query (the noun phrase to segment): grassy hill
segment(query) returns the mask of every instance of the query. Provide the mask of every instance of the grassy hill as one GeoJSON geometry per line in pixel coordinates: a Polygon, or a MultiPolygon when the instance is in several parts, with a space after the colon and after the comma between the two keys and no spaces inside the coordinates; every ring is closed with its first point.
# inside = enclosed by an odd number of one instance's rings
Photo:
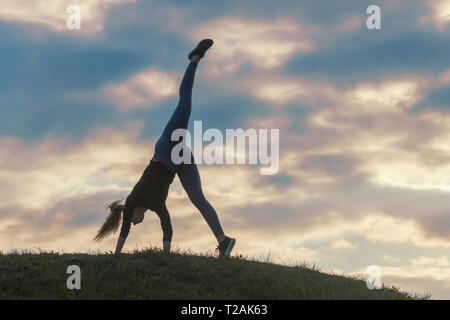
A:
{"type": "Polygon", "coordinates": [[[42,252],[38,253],[0,254],[0,299],[411,299],[411,296],[394,288],[384,288],[377,290],[369,290],[364,280],[322,273],[314,268],[308,268],[303,266],[293,267],[247,260],[238,257],[219,259],[209,256],[205,256],[188,253],[175,253],[167,254],[157,250],[150,249],[116,256],[109,254],[65,254],[42,252]],[[66,286],[67,279],[70,275],[65,272],[69,265],[78,265],[81,270],[81,290],[69,290],[66,286]]]}

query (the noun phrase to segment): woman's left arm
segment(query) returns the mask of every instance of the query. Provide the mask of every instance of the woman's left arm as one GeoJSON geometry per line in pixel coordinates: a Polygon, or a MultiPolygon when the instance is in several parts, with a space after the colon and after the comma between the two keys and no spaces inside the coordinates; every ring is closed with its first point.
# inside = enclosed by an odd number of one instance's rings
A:
{"type": "Polygon", "coordinates": [[[154,212],[158,215],[159,219],[160,217],[161,226],[163,233],[163,247],[164,251],[170,251],[170,244],[172,239],[173,233],[171,222],[170,215],[167,208],[165,202],[162,207],[154,212]]]}

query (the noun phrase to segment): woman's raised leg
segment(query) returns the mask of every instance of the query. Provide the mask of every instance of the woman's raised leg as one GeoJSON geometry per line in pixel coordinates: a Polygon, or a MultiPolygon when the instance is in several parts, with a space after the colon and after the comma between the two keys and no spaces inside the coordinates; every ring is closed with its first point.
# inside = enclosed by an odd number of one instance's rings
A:
{"type": "Polygon", "coordinates": [[[193,88],[195,72],[197,67],[197,62],[191,60],[186,70],[180,86],[179,93],[180,97],[179,102],[175,110],[167,124],[161,136],[158,140],[155,146],[155,153],[153,159],[160,161],[165,164],[168,169],[175,173],[177,170],[177,165],[172,162],[171,155],[172,148],[180,141],[172,141],[171,138],[172,132],[177,129],[187,129],[191,110],[192,88],[193,88]]]}
{"type": "Polygon", "coordinates": [[[191,110],[192,88],[193,88],[195,72],[199,61],[213,44],[212,39],[204,39],[189,53],[188,57],[190,61],[182,80],[179,91],[180,99],[178,105],[155,146],[155,153],[153,159],[160,161],[165,164],[168,169],[175,173],[177,170],[177,165],[173,163],[171,156],[171,152],[174,146],[180,142],[178,141],[172,141],[171,138],[173,131],[179,129],[187,129],[191,110]]]}

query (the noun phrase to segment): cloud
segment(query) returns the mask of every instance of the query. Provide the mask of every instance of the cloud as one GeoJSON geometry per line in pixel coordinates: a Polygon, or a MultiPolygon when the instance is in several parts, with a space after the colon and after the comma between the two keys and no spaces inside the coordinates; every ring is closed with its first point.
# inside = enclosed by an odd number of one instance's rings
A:
{"type": "Polygon", "coordinates": [[[388,216],[383,214],[377,215],[370,215],[364,218],[362,222],[362,227],[361,234],[369,240],[373,242],[381,242],[405,244],[410,244],[415,246],[430,247],[441,246],[446,247],[450,247],[450,242],[428,238],[424,231],[414,220],[388,216]]]}
{"type": "Polygon", "coordinates": [[[443,86],[449,85],[450,83],[450,69],[447,70],[439,74],[438,79],[438,85],[443,86]]]}
{"type": "Polygon", "coordinates": [[[339,249],[355,249],[356,247],[357,246],[344,239],[339,239],[337,240],[332,242],[331,246],[330,244],[330,249],[334,250],[339,249]]]}
{"type": "MultiPolygon", "coordinates": [[[[413,246],[427,248],[439,247],[446,248],[450,247],[450,241],[436,238],[430,238],[419,224],[414,220],[410,218],[394,217],[382,212],[366,212],[358,214],[358,218],[354,217],[350,217],[346,218],[344,214],[335,210],[334,212],[322,213],[322,217],[317,217],[317,220],[311,220],[315,223],[309,225],[307,229],[302,232],[301,236],[297,237],[297,242],[302,243],[316,239],[332,239],[331,247],[336,246],[353,247],[351,242],[349,246],[348,240],[342,239],[343,236],[358,235],[373,243],[383,243],[413,245],[413,246]]],[[[322,248],[329,248],[329,246],[325,246],[322,248]]]]}
{"type": "Polygon", "coordinates": [[[370,180],[376,184],[393,187],[408,188],[419,190],[436,190],[449,191],[450,181],[450,168],[447,160],[450,156],[448,148],[450,129],[445,113],[436,111],[429,111],[417,114],[400,113],[395,116],[380,115],[376,118],[365,118],[364,115],[354,116],[346,114],[338,108],[335,110],[327,109],[319,111],[311,116],[312,124],[326,128],[342,137],[329,144],[322,144],[320,152],[327,153],[353,155],[360,160],[359,169],[370,174],[370,180]],[[397,125],[402,122],[401,128],[397,125]]]}
{"type": "Polygon", "coordinates": [[[108,98],[112,99],[118,108],[123,111],[127,111],[140,108],[148,108],[160,101],[170,97],[174,96],[178,93],[179,81],[178,82],[179,74],[177,73],[170,73],[159,70],[153,67],[151,67],[132,76],[122,83],[117,85],[108,85],[103,88],[104,93],[108,98]]]}
{"type": "Polygon", "coordinates": [[[75,144],[71,141],[66,139],[47,138],[30,145],[24,144],[20,139],[4,137],[0,139],[1,150],[0,155],[0,163],[2,167],[0,187],[3,192],[0,208],[13,207],[29,209],[50,208],[55,203],[65,198],[82,194],[89,195],[107,190],[116,192],[128,190],[125,186],[129,186],[139,175],[139,168],[148,161],[152,151],[151,145],[136,142],[141,127],[140,123],[129,123],[120,129],[106,128],[92,131],[81,143],[75,144]]]}
{"type": "Polygon", "coordinates": [[[449,23],[450,21],[450,1],[446,0],[440,0],[438,1],[434,1],[433,11],[436,24],[440,25],[449,23]]]}
{"type": "Polygon", "coordinates": [[[293,124],[294,119],[288,117],[284,117],[279,115],[278,116],[272,117],[256,117],[249,119],[247,123],[248,127],[255,128],[278,128],[282,127],[284,128],[288,127],[293,124]]]}
{"type": "Polygon", "coordinates": [[[68,6],[72,4],[80,7],[81,13],[81,27],[80,32],[83,34],[94,34],[102,31],[107,12],[113,5],[117,5],[123,3],[136,1],[134,0],[104,0],[100,1],[94,0],[78,0],[71,4],[64,0],[35,0],[31,1],[23,0],[2,0],[2,5],[0,8],[0,20],[16,23],[24,24],[41,27],[53,31],[58,32],[73,31],[67,29],[66,24],[67,18],[71,15],[67,13],[68,6]]]}
{"type": "MultiPolygon", "coordinates": [[[[422,99],[423,95],[433,82],[432,78],[417,75],[395,76],[390,79],[373,82],[360,82],[352,87],[344,88],[339,88],[330,81],[303,78],[299,76],[289,76],[268,72],[259,71],[239,79],[234,85],[234,90],[251,96],[267,103],[274,107],[278,107],[293,104],[305,106],[321,106],[338,104],[345,108],[347,113],[370,113],[397,112],[403,109],[408,109],[422,99]]],[[[445,81],[447,75],[443,72],[440,82],[445,81]]]]}
{"type": "Polygon", "coordinates": [[[333,107],[323,107],[311,113],[308,120],[312,131],[322,130],[335,137],[331,143],[321,142],[319,153],[352,155],[360,160],[359,169],[371,175],[370,180],[376,184],[394,187],[408,188],[424,190],[439,190],[446,191],[450,190],[450,168],[447,164],[450,153],[447,147],[450,134],[450,128],[445,111],[434,111],[428,110],[417,113],[412,113],[408,111],[421,100],[428,90],[438,83],[425,77],[412,76],[408,78],[396,78],[375,83],[361,83],[344,90],[340,94],[337,90],[333,107]]]}
{"type": "Polygon", "coordinates": [[[346,103],[349,108],[354,107],[355,111],[368,113],[387,112],[396,112],[410,108],[422,98],[420,89],[421,85],[419,81],[408,78],[409,79],[387,80],[378,84],[370,83],[361,83],[347,91],[346,103]]]}
{"type": "Polygon", "coordinates": [[[364,19],[358,16],[350,16],[345,19],[342,23],[338,25],[329,32],[333,32],[333,30],[338,33],[344,33],[353,31],[363,25],[364,19]]]}
{"type": "Polygon", "coordinates": [[[271,73],[264,73],[258,72],[251,76],[243,78],[235,83],[235,90],[249,95],[257,99],[269,104],[274,107],[281,107],[290,104],[300,104],[306,106],[329,101],[332,97],[336,95],[336,89],[329,84],[323,81],[308,80],[297,77],[293,77],[278,75],[271,73]]]}
{"type": "Polygon", "coordinates": [[[431,257],[420,257],[411,261],[412,266],[421,266],[419,267],[427,266],[446,267],[450,267],[450,265],[447,255],[442,255],[444,256],[436,257],[437,258],[431,257]]]}
{"type": "Polygon", "coordinates": [[[210,76],[228,75],[237,72],[242,65],[247,64],[264,69],[273,69],[281,66],[293,55],[312,51],[315,46],[310,36],[316,32],[317,28],[304,25],[299,22],[287,17],[280,17],[274,20],[254,19],[239,17],[222,17],[201,24],[195,27],[192,34],[192,39],[196,40],[208,37],[214,39],[215,43],[212,49],[214,53],[209,56],[211,66],[208,72],[210,76]]]}
{"type": "Polygon", "coordinates": [[[444,31],[450,21],[450,0],[432,0],[427,2],[429,12],[420,19],[422,23],[432,23],[438,31],[444,31]]]}
{"type": "MultiPolygon", "coordinates": [[[[432,257],[426,256],[421,256],[411,259],[406,263],[394,266],[389,264],[379,265],[381,274],[381,280],[386,284],[400,286],[401,289],[414,294],[424,295],[431,292],[431,297],[437,299],[449,299],[450,280],[449,276],[450,270],[450,266],[447,255],[441,255],[432,257]]],[[[358,274],[367,275],[365,269],[361,269],[353,273],[358,274]]]]}

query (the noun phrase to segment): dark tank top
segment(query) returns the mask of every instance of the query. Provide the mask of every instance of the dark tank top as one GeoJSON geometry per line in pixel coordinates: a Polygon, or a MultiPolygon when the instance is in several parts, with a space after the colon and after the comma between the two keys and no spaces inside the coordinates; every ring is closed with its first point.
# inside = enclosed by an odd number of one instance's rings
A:
{"type": "Polygon", "coordinates": [[[155,211],[163,206],[167,197],[170,184],[173,182],[175,175],[162,163],[152,159],[149,164],[145,169],[141,177],[134,187],[129,195],[127,196],[123,211],[123,218],[120,236],[124,238],[128,236],[131,225],[132,216],[136,207],[143,207],[155,211]]]}

